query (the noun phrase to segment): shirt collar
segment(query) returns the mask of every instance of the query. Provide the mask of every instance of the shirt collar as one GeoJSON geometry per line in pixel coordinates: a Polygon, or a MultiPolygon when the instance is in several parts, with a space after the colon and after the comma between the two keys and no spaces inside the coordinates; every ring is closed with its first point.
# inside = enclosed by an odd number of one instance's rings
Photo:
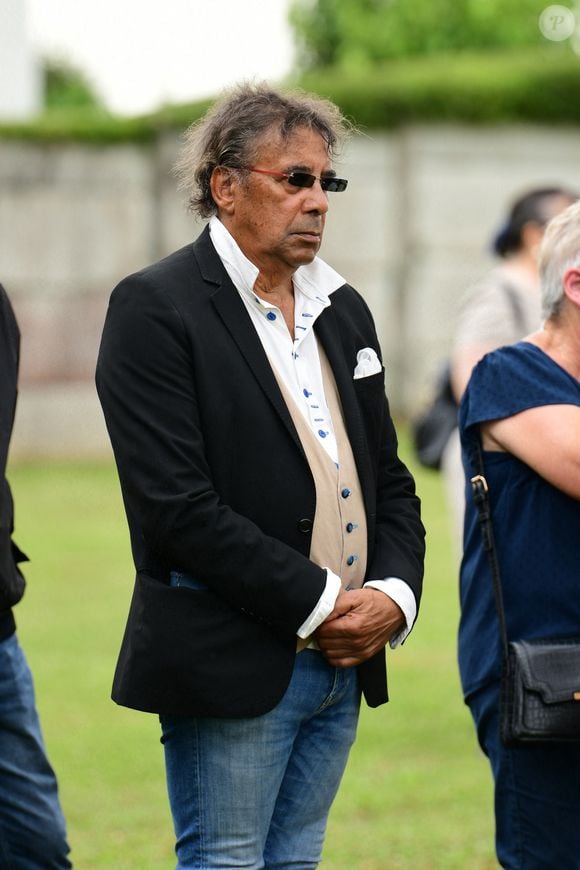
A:
{"type": "MultiPolygon", "coordinates": [[[[258,269],[244,254],[233,237],[217,216],[212,216],[209,225],[212,242],[230,277],[239,292],[249,295],[254,299],[253,287],[259,273],[258,269]]],[[[298,267],[293,276],[294,288],[311,300],[325,307],[330,304],[330,294],[346,283],[343,277],[318,256],[311,263],[298,267]]]]}

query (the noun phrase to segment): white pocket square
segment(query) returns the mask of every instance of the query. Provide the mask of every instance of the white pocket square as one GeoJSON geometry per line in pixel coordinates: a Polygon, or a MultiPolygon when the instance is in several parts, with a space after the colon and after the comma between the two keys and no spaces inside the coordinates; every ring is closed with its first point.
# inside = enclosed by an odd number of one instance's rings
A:
{"type": "Polygon", "coordinates": [[[357,354],[357,364],[355,368],[353,378],[356,379],[364,378],[382,372],[382,366],[376,352],[371,348],[367,347],[360,350],[357,354]]]}

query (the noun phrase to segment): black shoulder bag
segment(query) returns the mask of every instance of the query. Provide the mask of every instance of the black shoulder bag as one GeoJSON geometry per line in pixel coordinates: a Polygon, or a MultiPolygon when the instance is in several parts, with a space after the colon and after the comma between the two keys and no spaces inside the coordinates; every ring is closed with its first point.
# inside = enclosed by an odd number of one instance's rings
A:
{"type": "Polygon", "coordinates": [[[580,741],[580,638],[554,638],[508,641],[498,558],[496,550],[481,445],[478,437],[474,444],[475,467],[479,473],[471,479],[474,501],[477,507],[484,546],[489,560],[503,653],[503,663],[500,698],[500,719],[501,739],[506,746],[551,742],[580,741]]]}
{"type": "Polygon", "coordinates": [[[440,470],[443,453],[451,435],[457,426],[458,406],[452,391],[450,375],[450,364],[447,363],[440,374],[433,399],[429,406],[412,424],[412,438],[418,460],[425,467],[440,470]]]}

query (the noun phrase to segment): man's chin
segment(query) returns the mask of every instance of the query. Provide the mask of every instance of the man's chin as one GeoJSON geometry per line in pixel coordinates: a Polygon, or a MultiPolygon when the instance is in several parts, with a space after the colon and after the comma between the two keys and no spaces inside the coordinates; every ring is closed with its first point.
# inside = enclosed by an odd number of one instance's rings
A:
{"type": "Polygon", "coordinates": [[[317,255],[320,248],[320,244],[304,247],[302,247],[293,253],[293,261],[296,267],[307,265],[313,262],[313,261],[317,255]]]}

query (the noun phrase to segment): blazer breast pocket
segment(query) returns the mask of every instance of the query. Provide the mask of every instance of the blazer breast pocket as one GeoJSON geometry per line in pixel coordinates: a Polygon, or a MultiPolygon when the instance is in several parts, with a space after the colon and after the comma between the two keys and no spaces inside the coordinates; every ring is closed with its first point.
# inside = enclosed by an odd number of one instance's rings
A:
{"type": "Polygon", "coordinates": [[[385,405],[384,397],[385,381],[384,367],[381,372],[366,377],[352,380],[360,410],[364,420],[370,453],[379,448],[379,444],[385,405]]]}
{"type": "Polygon", "coordinates": [[[352,380],[357,394],[364,394],[376,391],[382,392],[384,390],[385,378],[385,370],[384,367],[381,371],[366,377],[356,378],[352,380]]]}

